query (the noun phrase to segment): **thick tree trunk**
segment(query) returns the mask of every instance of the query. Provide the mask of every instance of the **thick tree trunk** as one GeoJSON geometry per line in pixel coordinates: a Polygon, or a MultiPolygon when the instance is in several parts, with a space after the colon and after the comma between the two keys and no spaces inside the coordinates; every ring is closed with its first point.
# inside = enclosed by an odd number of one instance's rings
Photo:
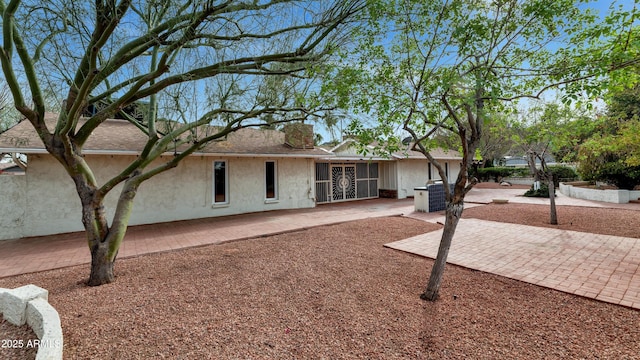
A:
{"type": "Polygon", "coordinates": [[[464,207],[463,201],[461,200],[454,203],[448,203],[446,209],[446,218],[442,236],[435,262],[433,266],[426,290],[420,297],[424,300],[433,301],[437,300],[444,272],[449,250],[450,249],[453,237],[464,207]]]}
{"type": "Polygon", "coordinates": [[[89,279],[87,283],[90,286],[98,286],[110,283],[115,280],[114,271],[114,264],[120,247],[125,236],[133,206],[133,200],[136,194],[138,186],[136,183],[126,183],[120,195],[113,221],[112,226],[108,228],[106,217],[103,210],[102,202],[85,210],[85,217],[84,222],[91,254],[91,270],[89,279]],[[107,231],[96,231],[99,228],[107,231]],[[100,227],[94,224],[102,224],[100,227]]]}
{"type": "Polygon", "coordinates": [[[109,255],[109,247],[107,241],[102,241],[96,243],[91,249],[91,270],[89,279],[87,283],[90,286],[97,286],[110,283],[115,280],[114,273],[115,256],[112,261],[109,255]]]}

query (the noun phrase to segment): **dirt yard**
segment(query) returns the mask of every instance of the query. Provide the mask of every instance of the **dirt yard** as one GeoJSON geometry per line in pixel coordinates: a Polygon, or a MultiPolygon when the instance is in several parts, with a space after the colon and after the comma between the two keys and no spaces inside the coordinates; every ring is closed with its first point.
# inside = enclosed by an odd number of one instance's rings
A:
{"type": "MultiPolygon", "coordinates": [[[[448,265],[438,302],[430,303],[419,300],[433,261],[382,247],[384,243],[435,230],[440,226],[411,219],[396,217],[358,221],[270,237],[150,255],[121,260],[116,265],[117,279],[115,283],[95,288],[85,287],[88,267],[82,266],[0,279],[0,287],[13,287],[32,283],[50,290],[49,300],[60,313],[64,331],[66,359],[247,359],[317,358],[338,359],[640,359],[640,311],[583,298],[489,274],[448,265]]],[[[640,212],[563,206],[559,210],[560,228],[625,236],[640,237],[640,212]]],[[[464,216],[542,226],[548,221],[548,206],[510,204],[490,205],[465,210],[464,216]]],[[[24,358],[6,349],[0,349],[0,358],[24,358]]],[[[1,338],[28,336],[21,333],[5,335],[1,338]]]]}

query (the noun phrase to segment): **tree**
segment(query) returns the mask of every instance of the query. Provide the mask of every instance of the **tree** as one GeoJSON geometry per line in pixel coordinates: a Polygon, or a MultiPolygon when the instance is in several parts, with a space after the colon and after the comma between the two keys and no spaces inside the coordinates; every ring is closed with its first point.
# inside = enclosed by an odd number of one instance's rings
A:
{"type": "Polygon", "coordinates": [[[273,115],[283,121],[306,118],[312,112],[301,99],[264,105],[258,101],[256,87],[272,77],[306,77],[310,64],[317,64],[326,59],[336,47],[346,40],[351,23],[363,6],[361,0],[329,2],[279,1],[237,1],[101,0],[93,2],[65,2],[56,0],[30,1],[11,0],[8,4],[1,2],[3,37],[0,60],[16,108],[32,125],[48,151],[64,168],[73,181],[82,205],[82,218],[92,259],[88,285],[100,285],[114,281],[114,262],[125,235],[136,193],[143,182],[174,167],[182,160],[206,144],[242,127],[259,125],[261,116],[273,115]],[[120,173],[99,184],[91,168],[83,158],[83,147],[89,136],[109,118],[121,113],[122,109],[142,100],[147,102],[143,122],[128,118],[148,139],[143,152],[120,173]],[[233,102],[220,102],[197,115],[189,112],[184,95],[171,90],[191,84],[200,94],[206,80],[236,76],[232,94],[238,98],[233,102]],[[54,129],[50,130],[45,123],[46,91],[65,95],[54,129]],[[107,219],[104,199],[122,183],[113,219],[107,219]],[[177,145],[183,150],[176,156],[159,163],[160,155],[177,145]],[[226,122],[222,128],[206,127],[214,120],[224,118],[226,122]],[[168,121],[160,121],[159,104],[170,105],[162,111],[168,121]],[[90,107],[96,110],[89,118],[82,118],[83,111],[90,107]],[[27,104],[26,97],[33,99],[33,104],[27,104]],[[21,82],[27,83],[27,89],[20,87],[21,82]],[[188,121],[179,122],[180,115],[188,121]]]}
{"type": "Polygon", "coordinates": [[[432,301],[437,298],[451,242],[464,207],[464,198],[477,181],[467,175],[474,155],[480,144],[486,123],[492,122],[495,115],[512,112],[513,103],[522,98],[538,98],[546,89],[557,88],[563,90],[571,86],[578,88],[577,81],[594,77],[618,66],[605,51],[591,52],[591,48],[605,45],[606,32],[596,39],[584,35],[597,18],[590,11],[582,10],[571,0],[529,0],[473,1],[467,0],[407,1],[378,1],[370,9],[372,24],[360,47],[361,57],[356,60],[351,51],[348,60],[361,66],[337,72],[343,78],[338,86],[326,88],[336,94],[347,93],[353,98],[350,103],[358,111],[376,115],[381,120],[378,127],[371,129],[356,121],[352,128],[366,142],[376,139],[378,144],[385,144],[401,130],[408,132],[413,139],[413,149],[422,153],[437,169],[445,183],[452,183],[452,190],[445,186],[446,200],[446,220],[437,256],[426,288],[421,298],[432,301]],[[457,137],[463,159],[458,177],[452,181],[447,178],[444,167],[430,155],[430,150],[437,145],[434,135],[439,132],[447,132],[457,137]],[[351,86],[347,92],[341,88],[351,86]]]}
{"type": "Polygon", "coordinates": [[[640,142],[637,135],[640,130],[640,66],[633,59],[640,57],[640,27],[637,23],[637,13],[622,12],[611,19],[622,19],[626,30],[620,33],[613,42],[614,48],[612,52],[617,57],[619,62],[627,64],[621,71],[611,73],[603,87],[607,92],[603,95],[608,108],[607,114],[598,119],[598,130],[580,146],[578,156],[580,163],[578,170],[583,178],[587,180],[599,180],[611,183],[621,188],[631,189],[640,183],[640,142]]]}
{"type": "Polygon", "coordinates": [[[3,80],[0,86],[0,133],[18,121],[16,114],[16,112],[12,105],[10,89],[3,80]]]}
{"type": "Polygon", "coordinates": [[[584,179],[605,181],[625,189],[632,189],[640,183],[640,140],[638,136],[640,129],[640,84],[636,84],[626,88],[614,89],[607,96],[608,112],[600,121],[600,131],[594,134],[581,145],[579,154],[580,160],[579,170],[584,179]]]}
{"type": "Polygon", "coordinates": [[[590,119],[586,113],[577,108],[572,108],[568,105],[555,102],[543,102],[529,107],[526,111],[519,114],[519,119],[513,125],[513,141],[516,147],[525,154],[530,171],[534,179],[533,191],[540,191],[540,181],[546,182],[548,189],[548,196],[550,200],[550,224],[557,225],[558,223],[555,199],[556,176],[547,164],[547,155],[553,155],[557,161],[563,158],[573,158],[577,155],[573,149],[584,136],[586,129],[594,129],[594,121],[590,119]]]}

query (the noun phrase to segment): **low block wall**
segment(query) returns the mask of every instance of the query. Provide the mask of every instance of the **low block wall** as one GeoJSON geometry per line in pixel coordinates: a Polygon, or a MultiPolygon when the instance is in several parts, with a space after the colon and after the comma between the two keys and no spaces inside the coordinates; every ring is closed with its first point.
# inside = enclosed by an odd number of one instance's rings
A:
{"type": "Polygon", "coordinates": [[[502,180],[510,183],[514,185],[532,185],[534,182],[534,178],[530,177],[506,177],[502,179],[502,180]]]}
{"type": "Polygon", "coordinates": [[[627,190],[603,190],[587,188],[573,185],[581,185],[582,183],[560,183],[560,192],[565,195],[574,198],[596,201],[615,203],[629,203],[630,200],[637,200],[640,196],[640,191],[634,190],[633,191],[627,190]]]}
{"type": "Polygon", "coordinates": [[[63,336],[59,316],[57,312],[48,302],[48,291],[37,286],[29,284],[15,289],[6,289],[0,288],[0,311],[6,321],[17,326],[28,324],[37,336],[40,341],[32,344],[25,343],[24,346],[33,346],[38,348],[36,360],[59,360],[63,359],[63,336]]]}

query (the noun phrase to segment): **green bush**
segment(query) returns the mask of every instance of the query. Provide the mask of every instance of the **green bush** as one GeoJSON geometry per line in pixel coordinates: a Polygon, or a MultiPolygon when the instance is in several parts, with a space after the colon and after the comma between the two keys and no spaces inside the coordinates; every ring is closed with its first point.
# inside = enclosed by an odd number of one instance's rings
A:
{"type": "Polygon", "coordinates": [[[640,166],[630,167],[618,162],[611,162],[603,165],[596,174],[595,173],[592,179],[606,182],[616,186],[621,189],[632,190],[635,186],[640,184],[640,166]]]}
{"type": "Polygon", "coordinates": [[[571,167],[559,165],[555,165],[553,166],[549,166],[547,167],[549,171],[553,173],[555,179],[568,179],[569,181],[573,181],[577,179],[578,175],[576,171],[571,167]]]}
{"type": "MultiPolygon", "coordinates": [[[[534,190],[534,185],[532,185],[530,189],[526,192],[525,192],[524,196],[528,197],[532,197],[549,198],[549,188],[547,184],[546,183],[542,183],[541,182],[539,190],[534,190]]],[[[554,193],[555,195],[555,190],[554,193]]]]}
{"type": "Polygon", "coordinates": [[[514,168],[512,174],[509,176],[518,177],[530,177],[531,175],[530,169],[527,167],[517,167],[519,168],[514,168]]]}

